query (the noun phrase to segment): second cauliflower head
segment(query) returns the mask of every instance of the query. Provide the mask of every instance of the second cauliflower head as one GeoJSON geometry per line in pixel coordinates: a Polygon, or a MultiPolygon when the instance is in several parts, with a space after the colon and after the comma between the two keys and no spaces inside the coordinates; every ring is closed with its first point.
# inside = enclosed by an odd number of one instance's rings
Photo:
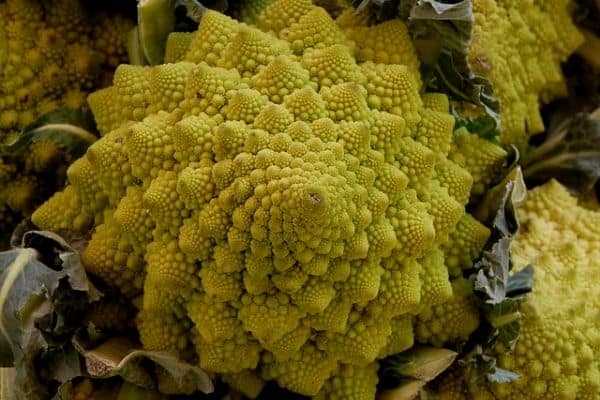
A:
{"type": "MultiPolygon", "coordinates": [[[[326,11],[308,0],[276,0],[258,16],[260,30],[213,11],[205,12],[196,34],[173,36],[168,44],[184,51],[167,50],[174,62],[153,67],[122,65],[116,71],[113,86],[93,93],[88,99],[103,136],[68,170],[70,185],[37,210],[32,219],[38,227],[57,231],[95,229],[81,258],[87,270],[132,299],[143,293],[143,305],[136,320],[144,348],[172,351],[216,374],[249,396],[256,396],[267,379],[301,394],[331,399],[374,399],[377,380],[377,360],[411,347],[413,315],[451,298],[452,292],[446,261],[449,256],[455,269],[470,261],[472,254],[457,254],[447,242],[484,244],[488,232],[474,220],[466,220],[464,207],[474,180],[468,171],[447,156],[458,151],[453,141],[454,118],[448,112],[448,101],[428,102],[437,106],[424,106],[414,65],[419,65],[410,41],[392,47],[394,64],[374,61],[356,62],[356,48],[326,11]]],[[[471,163],[475,172],[498,164],[485,161],[471,163]]],[[[393,30],[407,30],[398,19],[393,30]]]]}
{"type": "MultiPolygon", "coordinates": [[[[130,20],[116,13],[92,13],[81,0],[7,0],[0,3],[0,120],[0,146],[14,141],[25,127],[42,115],[62,107],[77,108],[85,105],[87,95],[94,90],[105,85],[117,65],[126,61],[125,46],[125,36],[133,24],[130,20]]],[[[0,153],[0,250],[8,246],[10,236],[17,223],[30,215],[32,211],[64,183],[66,164],[72,160],[64,147],[49,139],[36,140],[25,151],[15,154],[0,153]]]]}
{"type": "Polygon", "coordinates": [[[520,375],[513,383],[491,383],[479,380],[474,385],[464,369],[455,366],[434,388],[440,400],[463,399],[511,399],[540,400],[544,399],[585,400],[599,399],[600,393],[600,366],[598,357],[600,342],[598,327],[600,320],[600,294],[598,288],[600,265],[600,213],[597,208],[598,202],[594,202],[594,209],[586,209],[557,181],[553,180],[530,191],[518,210],[521,226],[518,234],[511,246],[511,254],[517,271],[529,264],[533,264],[535,268],[535,287],[521,307],[521,324],[518,340],[513,350],[509,351],[500,342],[493,353],[497,358],[499,367],[520,375]]]}
{"type": "Polygon", "coordinates": [[[544,131],[544,124],[540,112],[540,106],[558,97],[565,96],[567,90],[560,66],[583,42],[583,36],[572,20],[572,0],[523,0],[517,1],[495,0],[473,0],[474,21],[469,48],[468,60],[473,72],[489,79],[493,85],[495,94],[500,104],[501,131],[499,138],[503,146],[515,145],[522,151],[527,149],[527,145],[531,136],[544,131]]]}

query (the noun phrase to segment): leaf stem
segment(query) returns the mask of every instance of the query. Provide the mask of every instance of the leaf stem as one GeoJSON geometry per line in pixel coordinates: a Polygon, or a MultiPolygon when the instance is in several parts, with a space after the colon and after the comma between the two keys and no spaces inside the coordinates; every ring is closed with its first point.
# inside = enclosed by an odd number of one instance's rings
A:
{"type": "Polygon", "coordinates": [[[5,325],[3,316],[5,304],[9,297],[9,293],[15,282],[26,266],[31,260],[37,258],[38,253],[35,249],[29,248],[24,248],[14,260],[8,268],[8,272],[4,280],[0,289],[0,333],[4,336],[11,347],[15,347],[5,325]]]}

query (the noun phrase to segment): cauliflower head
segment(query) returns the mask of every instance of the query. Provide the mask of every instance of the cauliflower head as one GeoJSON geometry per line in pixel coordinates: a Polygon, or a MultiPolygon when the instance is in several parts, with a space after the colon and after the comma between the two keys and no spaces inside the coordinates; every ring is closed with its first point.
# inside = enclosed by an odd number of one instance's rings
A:
{"type": "Polygon", "coordinates": [[[535,0],[517,1],[495,0],[473,0],[474,21],[468,55],[469,63],[474,72],[489,79],[494,87],[494,93],[500,104],[500,116],[501,126],[500,141],[504,146],[514,144],[521,150],[525,149],[531,136],[544,130],[544,125],[539,111],[541,103],[546,103],[558,96],[566,96],[566,87],[561,70],[561,63],[583,43],[583,36],[572,21],[570,4],[570,0],[535,0]]]}
{"type": "Polygon", "coordinates": [[[600,364],[598,359],[600,340],[598,325],[600,318],[600,295],[597,283],[600,277],[600,211],[583,207],[557,181],[553,180],[532,190],[518,211],[521,227],[511,249],[516,271],[530,263],[535,266],[535,283],[533,291],[521,307],[521,327],[518,342],[510,353],[499,344],[497,351],[498,367],[518,373],[519,379],[510,383],[487,383],[477,386],[469,385],[461,369],[456,369],[440,381],[436,388],[441,399],[581,399],[586,400],[597,399],[600,395],[600,364]]]}
{"type": "MultiPolygon", "coordinates": [[[[130,21],[118,15],[99,14],[93,16],[86,8],[84,2],[77,0],[8,0],[0,3],[0,18],[3,22],[0,28],[0,145],[14,140],[25,126],[41,115],[60,107],[76,108],[85,104],[87,94],[103,85],[118,64],[126,61],[124,43],[126,34],[132,25],[130,21]]],[[[27,216],[53,192],[64,179],[64,171],[69,157],[61,146],[50,140],[40,140],[30,145],[25,156],[0,154],[0,249],[9,243],[7,238],[18,221],[27,216]]]]}
{"type": "Polygon", "coordinates": [[[122,17],[104,14],[92,15],[86,8],[84,2],[77,0],[54,0],[45,2],[34,0],[8,0],[0,4],[0,15],[5,23],[0,28],[0,36],[3,40],[0,55],[0,141],[4,142],[14,137],[20,129],[40,115],[60,106],[78,107],[84,104],[88,93],[97,88],[116,65],[126,61],[124,38],[132,23],[122,17]]]}
{"type": "MultiPolygon", "coordinates": [[[[144,294],[137,322],[142,344],[149,349],[173,351],[213,372],[249,396],[256,396],[267,379],[293,391],[322,398],[373,399],[377,380],[377,360],[412,346],[412,316],[451,297],[453,288],[448,278],[446,242],[454,239],[476,244],[480,230],[460,222],[473,180],[467,170],[447,157],[453,148],[454,119],[439,98],[433,108],[425,107],[419,92],[418,60],[408,39],[372,60],[359,61],[358,50],[326,11],[307,0],[278,0],[267,6],[257,19],[260,30],[213,11],[206,11],[195,34],[173,36],[168,42],[178,50],[166,50],[174,62],[152,67],[122,65],[117,68],[112,86],[91,94],[88,99],[103,136],[68,171],[70,185],[34,212],[33,222],[40,227],[57,231],[95,229],[81,258],[88,271],[131,298],[144,294]]],[[[457,269],[466,257],[453,255],[457,269]]],[[[405,29],[397,20],[393,29],[405,29]]],[[[389,29],[373,25],[375,31],[389,29]]]]}

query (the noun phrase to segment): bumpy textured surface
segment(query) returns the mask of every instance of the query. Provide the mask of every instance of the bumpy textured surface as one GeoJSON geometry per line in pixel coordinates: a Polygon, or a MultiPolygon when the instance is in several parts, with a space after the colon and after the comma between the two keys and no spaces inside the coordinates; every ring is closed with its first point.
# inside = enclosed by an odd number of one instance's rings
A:
{"type": "Polygon", "coordinates": [[[469,62],[474,72],[488,78],[492,83],[501,108],[501,143],[505,145],[513,144],[523,150],[526,146],[531,135],[542,132],[544,128],[539,110],[541,103],[545,103],[557,96],[567,94],[560,65],[583,41],[583,37],[572,21],[570,13],[570,0],[533,0],[517,1],[495,0],[473,0],[474,22],[469,52],[469,62]]]}
{"type": "MultiPolygon", "coordinates": [[[[107,82],[115,67],[126,60],[124,44],[126,34],[133,23],[119,16],[102,14],[93,15],[86,10],[82,0],[8,0],[0,4],[0,72],[0,144],[7,143],[16,138],[22,128],[43,114],[59,107],[79,107],[85,104],[87,94],[107,82]]],[[[15,223],[27,215],[56,189],[64,180],[65,165],[68,157],[60,146],[48,140],[42,140],[32,145],[23,156],[0,155],[0,249],[6,245],[6,236],[11,233],[15,223]]]]}
{"type": "Polygon", "coordinates": [[[469,388],[461,374],[462,370],[456,370],[442,380],[437,388],[441,399],[468,399],[473,398],[492,399],[598,399],[600,395],[600,372],[599,365],[600,337],[598,326],[600,293],[598,286],[600,266],[600,211],[583,208],[557,181],[552,181],[532,190],[518,212],[521,224],[521,229],[511,248],[517,270],[530,263],[535,265],[535,288],[521,308],[522,320],[519,339],[513,353],[504,353],[504,349],[498,348],[498,367],[516,372],[521,378],[510,384],[496,384],[469,388]]]}
{"type": "MultiPolygon", "coordinates": [[[[446,158],[452,147],[454,122],[441,101],[435,102],[437,110],[424,108],[413,67],[418,64],[408,41],[397,46],[407,49],[388,59],[380,57],[359,64],[341,31],[324,10],[302,0],[279,0],[265,8],[257,22],[271,35],[209,10],[205,13],[194,38],[182,37],[189,49],[180,62],[153,67],[120,66],[112,87],[94,93],[88,98],[104,136],[91,147],[77,169],[80,178],[36,211],[32,221],[46,229],[62,228],[79,220],[95,220],[95,230],[83,257],[87,269],[132,298],[143,292],[143,305],[137,322],[145,348],[178,351],[185,359],[197,360],[202,368],[224,375],[225,380],[252,397],[261,390],[263,380],[276,380],[279,385],[302,394],[324,398],[373,399],[378,359],[406,349],[413,344],[412,315],[449,299],[453,293],[441,245],[451,238],[477,244],[468,229],[455,234],[472,181],[468,172],[446,158]],[[81,210],[67,214],[62,203],[66,197],[81,210]],[[374,63],[379,61],[397,62],[405,65],[374,63]]],[[[173,36],[169,46],[179,46],[173,36]]]]}

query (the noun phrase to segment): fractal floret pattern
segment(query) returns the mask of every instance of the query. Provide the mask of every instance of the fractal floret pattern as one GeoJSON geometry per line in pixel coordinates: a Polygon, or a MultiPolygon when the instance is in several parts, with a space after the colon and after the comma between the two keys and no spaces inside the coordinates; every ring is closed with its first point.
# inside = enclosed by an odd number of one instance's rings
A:
{"type": "MultiPolygon", "coordinates": [[[[107,82],[116,66],[126,61],[125,36],[133,23],[119,15],[100,13],[93,14],[81,0],[8,0],[0,3],[0,106],[0,145],[13,141],[24,127],[41,115],[61,107],[77,108],[85,104],[87,95],[107,82]]],[[[7,238],[18,221],[27,216],[57,188],[59,182],[64,182],[64,165],[71,160],[62,147],[49,139],[34,142],[27,150],[27,155],[0,154],[0,249],[7,245],[7,238]]]]}
{"type": "MultiPolygon", "coordinates": [[[[454,121],[447,109],[424,107],[414,69],[418,62],[408,41],[394,55],[356,58],[357,48],[324,10],[304,0],[280,0],[268,5],[257,19],[260,30],[213,11],[205,12],[194,37],[172,36],[170,45],[181,49],[180,37],[187,52],[166,50],[174,62],[154,67],[122,65],[116,70],[113,86],[93,93],[88,99],[103,135],[70,170],[70,185],[36,211],[32,220],[43,229],[75,230],[93,220],[95,229],[82,258],[87,270],[132,298],[144,293],[137,323],[143,345],[149,349],[174,351],[218,375],[249,396],[256,396],[267,379],[298,393],[322,398],[373,399],[377,378],[377,360],[412,346],[412,315],[450,299],[452,292],[443,244],[455,240],[477,244],[482,230],[460,223],[472,181],[469,171],[447,158],[453,146],[454,121]]],[[[456,267],[470,255],[452,255],[456,267]]]]}
{"type": "Polygon", "coordinates": [[[583,36],[572,21],[570,0],[533,0],[515,1],[493,0],[473,0],[474,23],[468,56],[472,71],[489,79],[494,87],[494,93],[500,103],[501,134],[499,139],[503,145],[516,145],[520,150],[525,149],[530,137],[545,130],[539,110],[541,104],[548,102],[556,97],[566,95],[566,87],[561,70],[561,63],[583,43],[583,36]]]}
{"type": "Polygon", "coordinates": [[[595,201],[595,209],[585,208],[556,181],[552,180],[544,185],[531,190],[518,212],[521,225],[518,236],[510,248],[517,270],[529,264],[535,265],[535,282],[533,291],[521,307],[522,319],[518,342],[511,353],[498,344],[497,353],[498,367],[518,373],[519,377],[516,381],[504,384],[497,383],[491,384],[469,385],[467,379],[461,375],[463,371],[457,368],[441,381],[437,388],[440,399],[544,399],[587,400],[598,399],[600,395],[600,337],[598,326],[600,294],[598,288],[600,265],[600,214],[595,201]]]}

